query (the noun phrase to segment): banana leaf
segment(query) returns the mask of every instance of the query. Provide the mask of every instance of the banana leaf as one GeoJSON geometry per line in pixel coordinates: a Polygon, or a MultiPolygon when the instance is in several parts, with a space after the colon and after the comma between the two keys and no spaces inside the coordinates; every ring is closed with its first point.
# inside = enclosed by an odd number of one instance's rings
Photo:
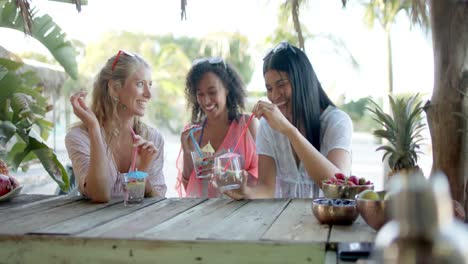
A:
{"type": "Polygon", "coordinates": [[[35,138],[28,135],[27,138],[22,138],[26,143],[27,141],[26,148],[21,152],[17,153],[13,159],[13,165],[14,169],[17,169],[25,157],[32,152],[40,161],[48,173],[52,178],[59,186],[62,191],[67,192],[70,187],[69,177],[64,167],[57,158],[54,152],[44,143],[39,141],[35,138]]]}
{"type": "MultiPolygon", "coordinates": [[[[65,70],[73,79],[77,79],[78,73],[78,69],[76,59],[76,52],[71,42],[66,39],[66,35],[62,30],[53,20],[48,14],[38,15],[38,9],[33,7],[31,10],[32,18],[32,37],[36,39],[46,47],[65,70]]],[[[0,0],[0,27],[10,28],[16,30],[23,31],[24,27],[24,22],[21,14],[14,1],[0,0]]]]}
{"type": "Polygon", "coordinates": [[[8,163],[12,165],[14,170],[17,170],[20,165],[23,167],[25,163],[34,159],[38,159],[51,177],[58,184],[62,191],[67,192],[70,186],[69,177],[64,167],[58,160],[54,153],[43,141],[47,134],[47,131],[54,127],[52,123],[44,120],[47,106],[47,101],[40,93],[36,86],[38,80],[34,74],[29,72],[21,74],[15,72],[22,64],[3,59],[0,64],[2,74],[0,80],[0,158],[5,158],[8,163]],[[37,134],[33,127],[35,124],[41,129],[41,135],[37,134]],[[16,141],[11,140],[16,134],[16,141]],[[6,146],[12,142],[14,146],[6,146]]]}

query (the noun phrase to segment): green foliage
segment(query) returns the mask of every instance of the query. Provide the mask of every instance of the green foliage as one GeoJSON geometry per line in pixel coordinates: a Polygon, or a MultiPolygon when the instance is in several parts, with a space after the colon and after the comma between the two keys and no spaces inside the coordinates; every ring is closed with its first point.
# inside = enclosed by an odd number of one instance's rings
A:
{"type": "Polygon", "coordinates": [[[349,115],[353,122],[353,129],[356,131],[368,131],[373,130],[378,128],[378,126],[366,110],[368,104],[371,97],[367,97],[361,98],[355,101],[353,100],[347,103],[339,105],[338,107],[349,115]]]}
{"type": "MultiPolygon", "coordinates": [[[[61,29],[52,19],[49,15],[45,14],[40,16],[37,8],[31,8],[32,20],[32,36],[36,39],[48,49],[54,57],[72,78],[76,79],[78,75],[77,69],[77,65],[75,57],[76,53],[74,48],[70,42],[66,40],[66,36],[61,29]]],[[[16,1],[0,0],[0,27],[4,27],[13,29],[23,31],[24,27],[24,22],[22,18],[22,15],[19,9],[16,5],[16,1]]]]}
{"type": "MultiPolygon", "coordinates": [[[[292,10],[292,4],[288,4],[287,0],[286,3],[281,3],[279,8],[278,15],[278,26],[268,38],[267,36],[266,43],[278,43],[285,40],[289,43],[295,46],[299,47],[298,34],[295,30],[291,15],[292,10]]],[[[313,37],[308,31],[305,25],[301,24],[302,33],[305,39],[311,38],[313,37]]],[[[300,4],[302,4],[302,0],[300,4]]]]}
{"type": "Polygon", "coordinates": [[[417,1],[409,0],[371,0],[369,1],[365,1],[364,4],[366,10],[365,12],[364,19],[367,25],[372,28],[374,24],[374,21],[378,21],[383,28],[387,31],[389,31],[394,22],[397,15],[400,11],[405,11],[410,18],[413,24],[419,24],[422,28],[427,29],[429,25],[429,14],[427,2],[418,0],[417,1]]]}
{"type": "Polygon", "coordinates": [[[16,170],[22,163],[36,159],[39,159],[45,169],[62,190],[66,191],[69,187],[69,179],[66,171],[53,152],[43,141],[42,136],[47,137],[49,131],[53,128],[53,124],[44,120],[46,112],[49,108],[46,99],[41,95],[40,91],[43,87],[37,87],[38,79],[33,72],[19,73],[17,71],[22,65],[22,63],[0,58],[0,158],[5,160],[16,170]],[[39,128],[40,134],[36,133],[39,128]]]}
{"type": "Polygon", "coordinates": [[[384,150],[383,161],[388,155],[388,160],[390,168],[395,171],[403,169],[410,169],[417,166],[418,154],[420,154],[420,144],[423,139],[421,133],[425,126],[422,120],[422,115],[423,109],[422,102],[418,94],[413,96],[396,98],[389,96],[391,112],[392,116],[386,113],[374,101],[369,100],[373,107],[366,108],[374,114],[373,119],[383,128],[377,129],[373,133],[376,137],[384,139],[388,141],[388,145],[381,146],[376,150],[384,150]]]}
{"type": "Polygon", "coordinates": [[[88,45],[85,52],[86,57],[80,64],[80,72],[92,79],[97,74],[105,60],[116,53],[119,49],[123,49],[141,54],[149,63],[152,67],[152,73],[154,86],[153,97],[148,108],[148,118],[157,126],[166,128],[173,133],[180,133],[184,125],[189,119],[188,111],[184,111],[186,107],[184,90],[185,86],[185,79],[194,59],[199,57],[222,56],[237,69],[246,83],[250,81],[254,67],[248,51],[249,43],[247,38],[238,33],[213,33],[201,39],[186,37],[175,37],[171,35],[156,36],[130,32],[111,32],[103,35],[99,41],[88,45]]]}

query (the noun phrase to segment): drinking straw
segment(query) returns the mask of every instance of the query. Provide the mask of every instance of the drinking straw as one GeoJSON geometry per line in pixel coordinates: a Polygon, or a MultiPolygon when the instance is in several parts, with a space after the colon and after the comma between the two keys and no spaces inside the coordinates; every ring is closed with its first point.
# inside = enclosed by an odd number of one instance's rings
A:
{"type": "Polygon", "coordinates": [[[201,158],[202,156],[203,158],[203,154],[198,144],[198,143],[193,135],[194,132],[202,129],[202,127],[194,127],[190,129],[189,134],[189,135],[192,140],[196,150],[201,158]]]}
{"type": "MultiPolygon", "coordinates": [[[[136,161],[137,152],[137,148],[135,145],[132,150],[132,154],[131,167],[130,171],[135,171],[136,161]]],[[[129,125],[130,130],[132,134],[133,139],[136,140],[136,134],[131,126],[129,125]]]]}
{"type": "MultiPolygon", "coordinates": [[[[235,153],[238,148],[240,144],[241,140],[249,127],[250,123],[254,116],[254,113],[252,113],[249,118],[241,133],[240,137],[239,137],[235,146],[232,152],[235,153]]],[[[232,156],[231,156],[228,161],[227,161],[225,166],[224,171],[226,171],[231,162],[232,156]]]]}

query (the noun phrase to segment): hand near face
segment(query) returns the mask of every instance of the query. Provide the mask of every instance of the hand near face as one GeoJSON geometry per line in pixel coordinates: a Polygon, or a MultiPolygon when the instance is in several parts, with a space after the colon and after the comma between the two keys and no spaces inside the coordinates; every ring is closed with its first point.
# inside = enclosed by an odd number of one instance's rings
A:
{"type": "Polygon", "coordinates": [[[184,152],[185,153],[189,153],[194,150],[194,147],[189,135],[190,131],[194,128],[200,127],[200,125],[189,125],[181,134],[181,143],[182,149],[184,152]]]}
{"type": "Polygon", "coordinates": [[[283,114],[279,109],[277,105],[268,102],[260,101],[253,107],[253,112],[257,118],[263,117],[267,121],[271,128],[283,134],[289,129],[293,126],[291,123],[283,114]]]}
{"type": "Polygon", "coordinates": [[[74,114],[83,122],[85,126],[89,128],[95,126],[99,126],[99,123],[96,117],[96,116],[86,104],[85,101],[85,97],[86,99],[87,92],[77,92],[70,97],[70,101],[72,105],[74,114]]]}
{"type": "Polygon", "coordinates": [[[138,170],[143,171],[148,171],[153,161],[156,157],[158,153],[158,151],[154,145],[153,142],[145,140],[145,139],[138,135],[136,135],[134,139],[134,142],[133,146],[138,148],[138,167],[137,165],[138,170]]]}

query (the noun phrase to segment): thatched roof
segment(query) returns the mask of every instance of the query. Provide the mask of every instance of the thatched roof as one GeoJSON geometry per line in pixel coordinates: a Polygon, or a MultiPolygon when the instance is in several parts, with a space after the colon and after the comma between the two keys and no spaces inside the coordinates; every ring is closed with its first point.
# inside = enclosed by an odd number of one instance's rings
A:
{"type": "Polygon", "coordinates": [[[14,61],[23,62],[24,64],[19,71],[20,72],[32,71],[36,73],[41,83],[44,87],[44,94],[48,96],[53,96],[57,97],[60,96],[63,85],[68,76],[61,67],[40,62],[33,60],[25,59],[21,59],[20,57],[4,48],[5,47],[0,46],[0,57],[9,59],[14,61]]]}

